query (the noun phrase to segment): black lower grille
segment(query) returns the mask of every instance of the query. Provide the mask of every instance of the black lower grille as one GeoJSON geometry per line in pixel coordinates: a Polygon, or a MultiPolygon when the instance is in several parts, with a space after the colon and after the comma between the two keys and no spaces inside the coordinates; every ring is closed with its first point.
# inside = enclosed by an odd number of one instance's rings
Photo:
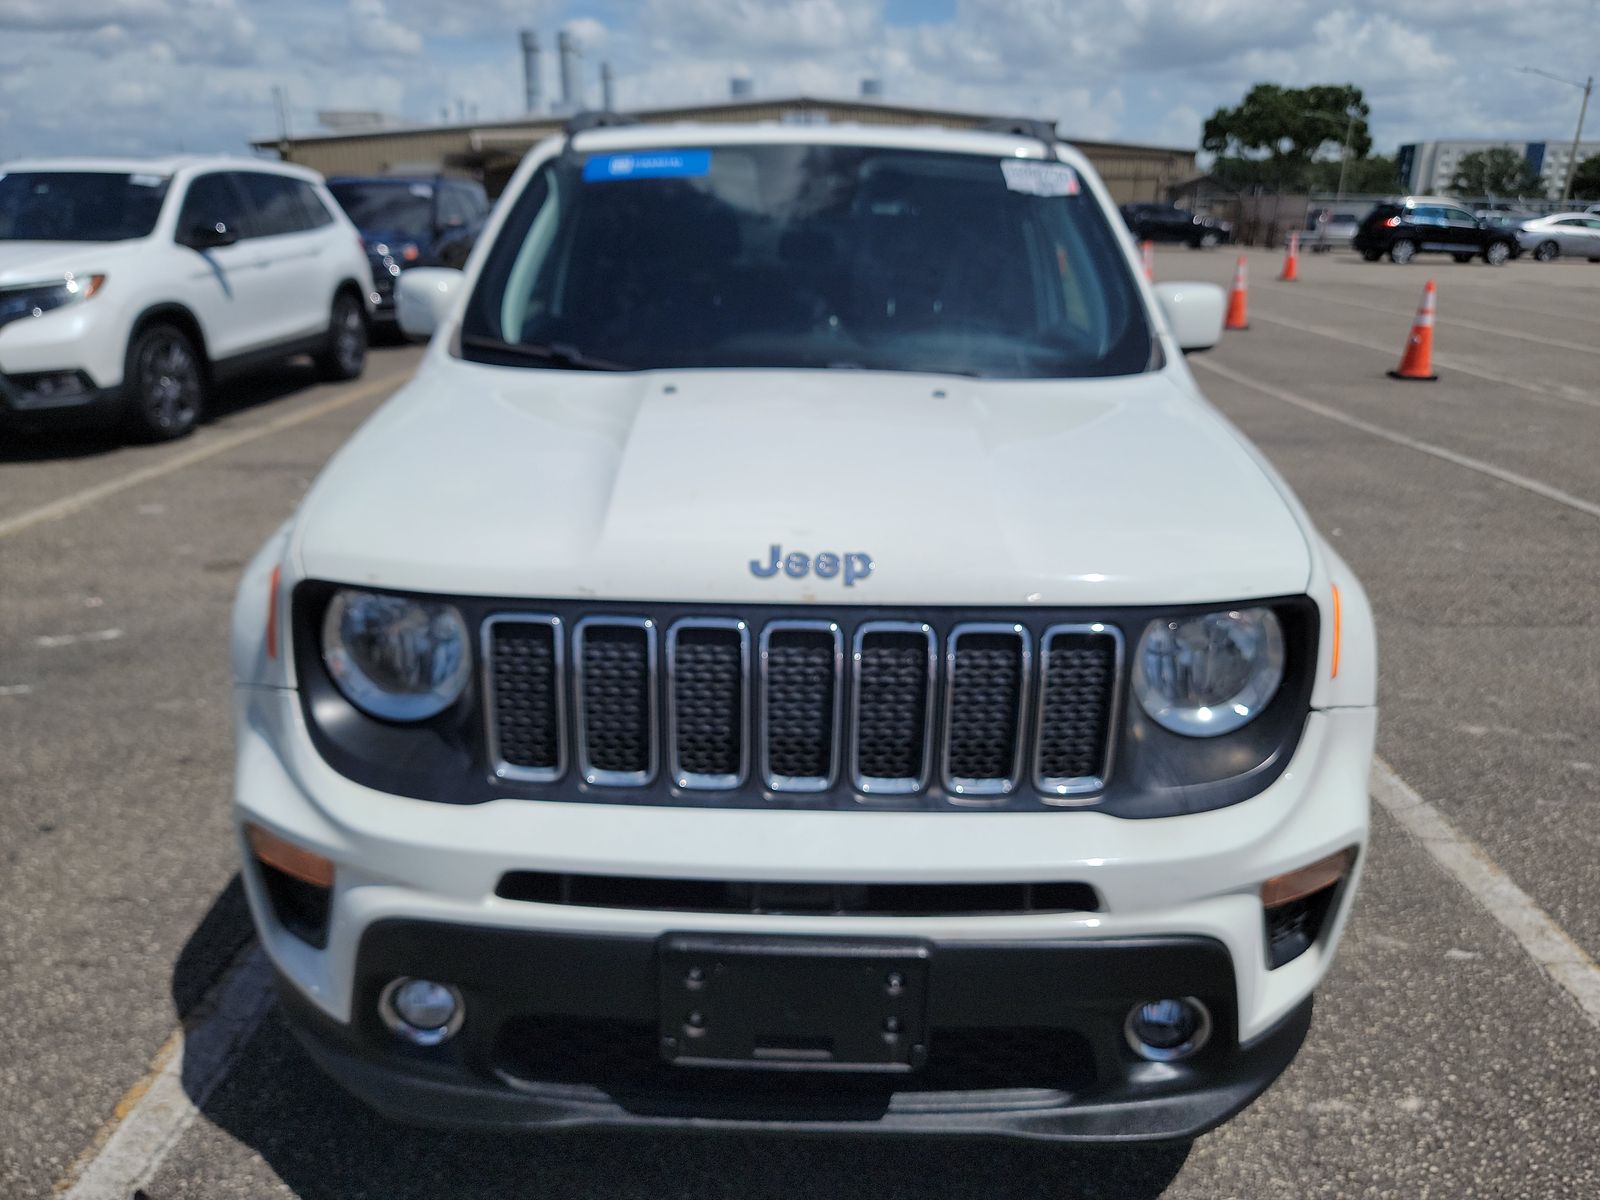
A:
{"type": "Polygon", "coordinates": [[[1098,896],[1090,885],[1072,882],[952,884],[850,884],[726,881],[583,875],[515,870],[502,877],[495,894],[504,899],[588,907],[705,913],[918,916],[985,915],[1039,912],[1100,912],[1098,896]]]}
{"type": "Polygon", "coordinates": [[[1112,634],[1093,631],[1055,631],[1048,635],[1042,649],[1041,713],[1038,746],[1038,777],[1047,788],[1051,781],[1098,781],[1105,777],[1109,747],[1108,730],[1118,666],[1118,641],[1112,634]]]}
{"type": "Polygon", "coordinates": [[[652,630],[641,623],[587,622],[580,626],[582,743],[585,761],[591,771],[629,776],[647,776],[653,771],[652,630]]]}
{"type": "Polygon", "coordinates": [[[1095,1079],[1092,1049],[1087,1038],[1077,1031],[1059,1028],[932,1028],[925,1066],[904,1076],[858,1075],[833,1072],[814,1074],[775,1070],[708,1071],[674,1066],[661,1059],[656,1026],[642,1022],[557,1016],[525,1016],[506,1021],[495,1040],[493,1060],[504,1074],[530,1083],[590,1086],[645,1110],[651,1098],[666,1102],[700,1099],[710,1104],[747,1098],[822,1105],[814,1114],[825,1118],[831,1105],[840,1105],[839,1116],[849,1117],[848,1106],[865,1101],[881,1108],[894,1094],[982,1092],[1016,1089],[1046,1089],[1072,1093],[1088,1086],[1095,1079]]]}

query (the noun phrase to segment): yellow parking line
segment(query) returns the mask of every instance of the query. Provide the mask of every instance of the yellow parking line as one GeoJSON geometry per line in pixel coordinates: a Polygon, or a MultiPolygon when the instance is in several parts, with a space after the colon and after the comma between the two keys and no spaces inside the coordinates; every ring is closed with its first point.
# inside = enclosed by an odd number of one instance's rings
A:
{"type": "Polygon", "coordinates": [[[138,469],[0,521],[0,538],[8,537],[42,523],[67,517],[138,485],[169,475],[247,444],[322,417],[388,390],[396,390],[405,380],[387,377],[339,392],[325,400],[244,430],[224,435],[206,443],[178,453],[158,463],[138,469]]]}

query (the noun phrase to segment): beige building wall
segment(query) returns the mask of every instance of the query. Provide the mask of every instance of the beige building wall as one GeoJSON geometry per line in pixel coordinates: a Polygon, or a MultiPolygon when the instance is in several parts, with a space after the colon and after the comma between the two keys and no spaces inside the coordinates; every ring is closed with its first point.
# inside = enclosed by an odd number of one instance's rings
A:
{"type": "MultiPolygon", "coordinates": [[[[316,135],[281,143],[275,140],[256,141],[255,146],[327,174],[366,175],[447,172],[481,177],[492,196],[501,191],[520,158],[536,143],[560,131],[560,117],[316,135]]],[[[994,118],[985,115],[869,102],[821,100],[804,98],[754,100],[656,110],[635,114],[646,123],[685,121],[726,122],[771,121],[794,122],[815,121],[902,125],[938,124],[954,128],[972,128],[994,118]]],[[[1072,141],[1096,166],[1117,202],[1164,199],[1167,187],[1195,174],[1195,150],[1092,141],[1072,141]]]]}

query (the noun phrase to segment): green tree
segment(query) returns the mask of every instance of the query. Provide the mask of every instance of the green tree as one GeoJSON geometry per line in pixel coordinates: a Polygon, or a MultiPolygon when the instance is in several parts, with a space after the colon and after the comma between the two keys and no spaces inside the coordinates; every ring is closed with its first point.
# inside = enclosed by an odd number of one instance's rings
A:
{"type": "Polygon", "coordinates": [[[1260,163],[1261,183],[1281,187],[1305,187],[1312,164],[1319,156],[1341,151],[1348,135],[1348,151],[1353,159],[1364,159],[1372,149],[1368,122],[1370,110],[1360,89],[1351,84],[1290,88],[1268,82],[1254,85],[1236,108],[1219,108],[1205,123],[1201,147],[1222,159],[1260,163]]]}
{"type": "MultiPolygon", "coordinates": [[[[1344,170],[1344,193],[1352,195],[1380,195],[1394,193],[1400,186],[1396,162],[1393,156],[1374,155],[1364,158],[1352,158],[1344,170]]],[[[1337,159],[1312,163],[1308,175],[1310,190],[1321,192],[1333,192],[1338,189],[1341,173],[1341,164],[1337,159]]]]}
{"type": "Polygon", "coordinates": [[[1579,164],[1574,177],[1571,193],[1574,198],[1586,201],[1600,201],[1600,155],[1592,155],[1579,164]]]}
{"type": "Polygon", "coordinates": [[[1471,152],[1461,157],[1451,183],[1452,190],[1468,196],[1524,197],[1544,194],[1545,187],[1524,156],[1509,147],[1497,147],[1491,149],[1471,152]]]}

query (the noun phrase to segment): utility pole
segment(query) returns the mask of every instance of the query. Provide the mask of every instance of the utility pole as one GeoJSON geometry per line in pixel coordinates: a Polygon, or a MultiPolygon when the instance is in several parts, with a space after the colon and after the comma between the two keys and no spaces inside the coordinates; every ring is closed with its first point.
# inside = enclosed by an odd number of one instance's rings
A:
{"type": "Polygon", "coordinates": [[[279,129],[279,147],[280,157],[287,160],[289,156],[291,145],[290,141],[291,137],[287,102],[284,90],[279,84],[272,87],[278,119],[279,129]]]}
{"type": "Polygon", "coordinates": [[[1579,117],[1569,157],[1568,168],[1562,194],[1563,203],[1569,199],[1573,188],[1578,165],[1577,156],[1588,104],[1594,85],[1594,79],[1592,75],[1585,80],[1579,117]]]}
{"type": "Polygon", "coordinates": [[[1522,66],[1517,69],[1521,72],[1533,74],[1580,89],[1583,93],[1577,125],[1571,148],[1566,174],[1561,196],[1563,202],[1570,198],[1578,165],[1576,160],[1585,120],[1587,107],[1594,85],[1594,76],[1589,76],[1583,83],[1534,67],[1522,66]]]}
{"type": "Polygon", "coordinates": [[[1342,146],[1341,163],[1337,187],[1336,202],[1342,202],[1345,190],[1350,153],[1350,144],[1353,138],[1353,126],[1359,110],[1353,105],[1347,111],[1347,127],[1342,146]]]}

